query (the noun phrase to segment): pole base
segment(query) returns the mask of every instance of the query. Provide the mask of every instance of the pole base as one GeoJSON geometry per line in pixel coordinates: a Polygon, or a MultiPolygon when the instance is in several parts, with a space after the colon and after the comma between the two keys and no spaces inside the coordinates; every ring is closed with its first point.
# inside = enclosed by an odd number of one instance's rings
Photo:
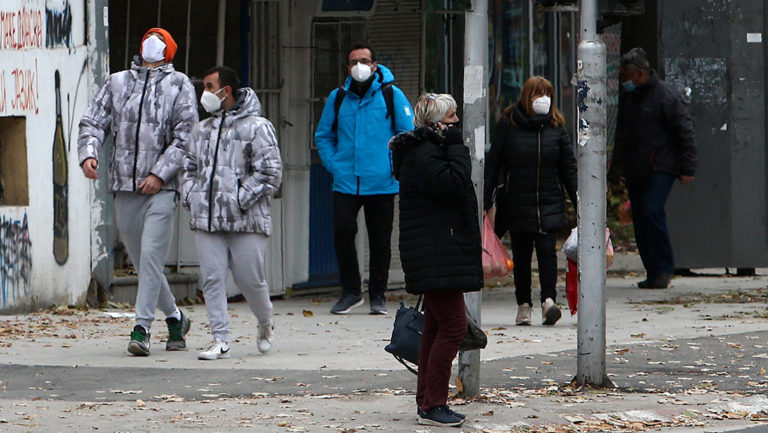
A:
{"type": "Polygon", "coordinates": [[[617,388],[616,384],[606,375],[603,378],[601,383],[589,383],[578,378],[578,376],[574,376],[570,383],[572,387],[580,391],[585,388],[600,389],[613,389],[617,388]]]}

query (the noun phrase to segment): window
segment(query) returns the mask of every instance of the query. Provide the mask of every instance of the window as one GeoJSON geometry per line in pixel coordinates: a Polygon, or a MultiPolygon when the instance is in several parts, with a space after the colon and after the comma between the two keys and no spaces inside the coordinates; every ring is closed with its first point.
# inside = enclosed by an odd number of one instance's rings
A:
{"type": "Polygon", "coordinates": [[[0,205],[15,206],[29,206],[29,190],[27,166],[26,117],[0,117],[0,205]]]}

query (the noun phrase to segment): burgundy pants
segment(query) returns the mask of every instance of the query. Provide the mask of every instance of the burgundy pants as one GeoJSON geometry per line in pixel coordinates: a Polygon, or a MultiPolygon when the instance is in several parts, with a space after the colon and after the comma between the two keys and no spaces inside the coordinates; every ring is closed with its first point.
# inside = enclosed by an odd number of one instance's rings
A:
{"type": "Polygon", "coordinates": [[[416,396],[417,404],[422,410],[427,411],[432,408],[446,404],[448,396],[448,391],[452,368],[452,362],[458,352],[459,346],[467,330],[467,320],[463,293],[459,291],[424,293],[424,311],[425,319],[424,330],[420,345],[417,392],[416,396]]]}

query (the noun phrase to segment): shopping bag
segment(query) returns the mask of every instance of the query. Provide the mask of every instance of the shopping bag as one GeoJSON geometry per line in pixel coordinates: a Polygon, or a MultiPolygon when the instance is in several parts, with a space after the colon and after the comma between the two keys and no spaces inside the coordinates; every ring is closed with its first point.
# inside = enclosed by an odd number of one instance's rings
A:
{"type": "Polygon", "coordinates": [[[575,262],[577,261],[578,251],[578,228],[574,227],[571,231],[569,236],[564,243],[562,247],[562,250],[567,258],[572,260],[575,262]]]}
{"type": "MultiPolygon", "coordinates": [[[[563,245],[563,251],[567,258],[566,283],[566,294],[571,315],[577,314],[578,296],[578,268],[577,264],[578,246],[578,233],[577,228],[573,228],[569,237],[563,245]]],[[[614,258],[614,251],[610,235],[610,230],[606,228],[605,236],[606,242],[606,270],[610,267],[614,258]]]]}
{"type": "Polygon", "coordinates": [[[482,265],[485,278],[501,277],[506,276],[513,267],[513,262],[508,252],[494,232],[494,227],[487,215],[483,220],[482,243],[482,265]]]}
{"type": "Polygon", "coordinates": [[[406,361],[418,366],[419,349],[424,327],[424,316],[420,309],[422,298],[423,297],[419,296],[416,306],[406,308],[402,302],[396,313],[393,330],[390,343],[384,349],[390,353],[412,373],[417,374],[417,371],[406,363],[406,361]]]}

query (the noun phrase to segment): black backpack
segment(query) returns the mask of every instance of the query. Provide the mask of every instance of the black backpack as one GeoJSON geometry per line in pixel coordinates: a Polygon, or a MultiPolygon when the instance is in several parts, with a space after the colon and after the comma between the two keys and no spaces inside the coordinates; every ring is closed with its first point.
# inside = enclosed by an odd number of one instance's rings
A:
{"type": "MultiPolygon", "coordinates": [[[[394,91],[391,83],[382,84],[381,91],[385,101],[387,114],[385,118],[389,118],[391,121],[391,126],[392,130],[395,130],[394,101],[394,91]]],[[[339,87],[336,96],[334,103],[334,108],[335,116],[332,128],[333,132],[337,130],[338,120],[338,116],[341,105],[346,95],[346,91],[343,87],[339,87]]]]}

